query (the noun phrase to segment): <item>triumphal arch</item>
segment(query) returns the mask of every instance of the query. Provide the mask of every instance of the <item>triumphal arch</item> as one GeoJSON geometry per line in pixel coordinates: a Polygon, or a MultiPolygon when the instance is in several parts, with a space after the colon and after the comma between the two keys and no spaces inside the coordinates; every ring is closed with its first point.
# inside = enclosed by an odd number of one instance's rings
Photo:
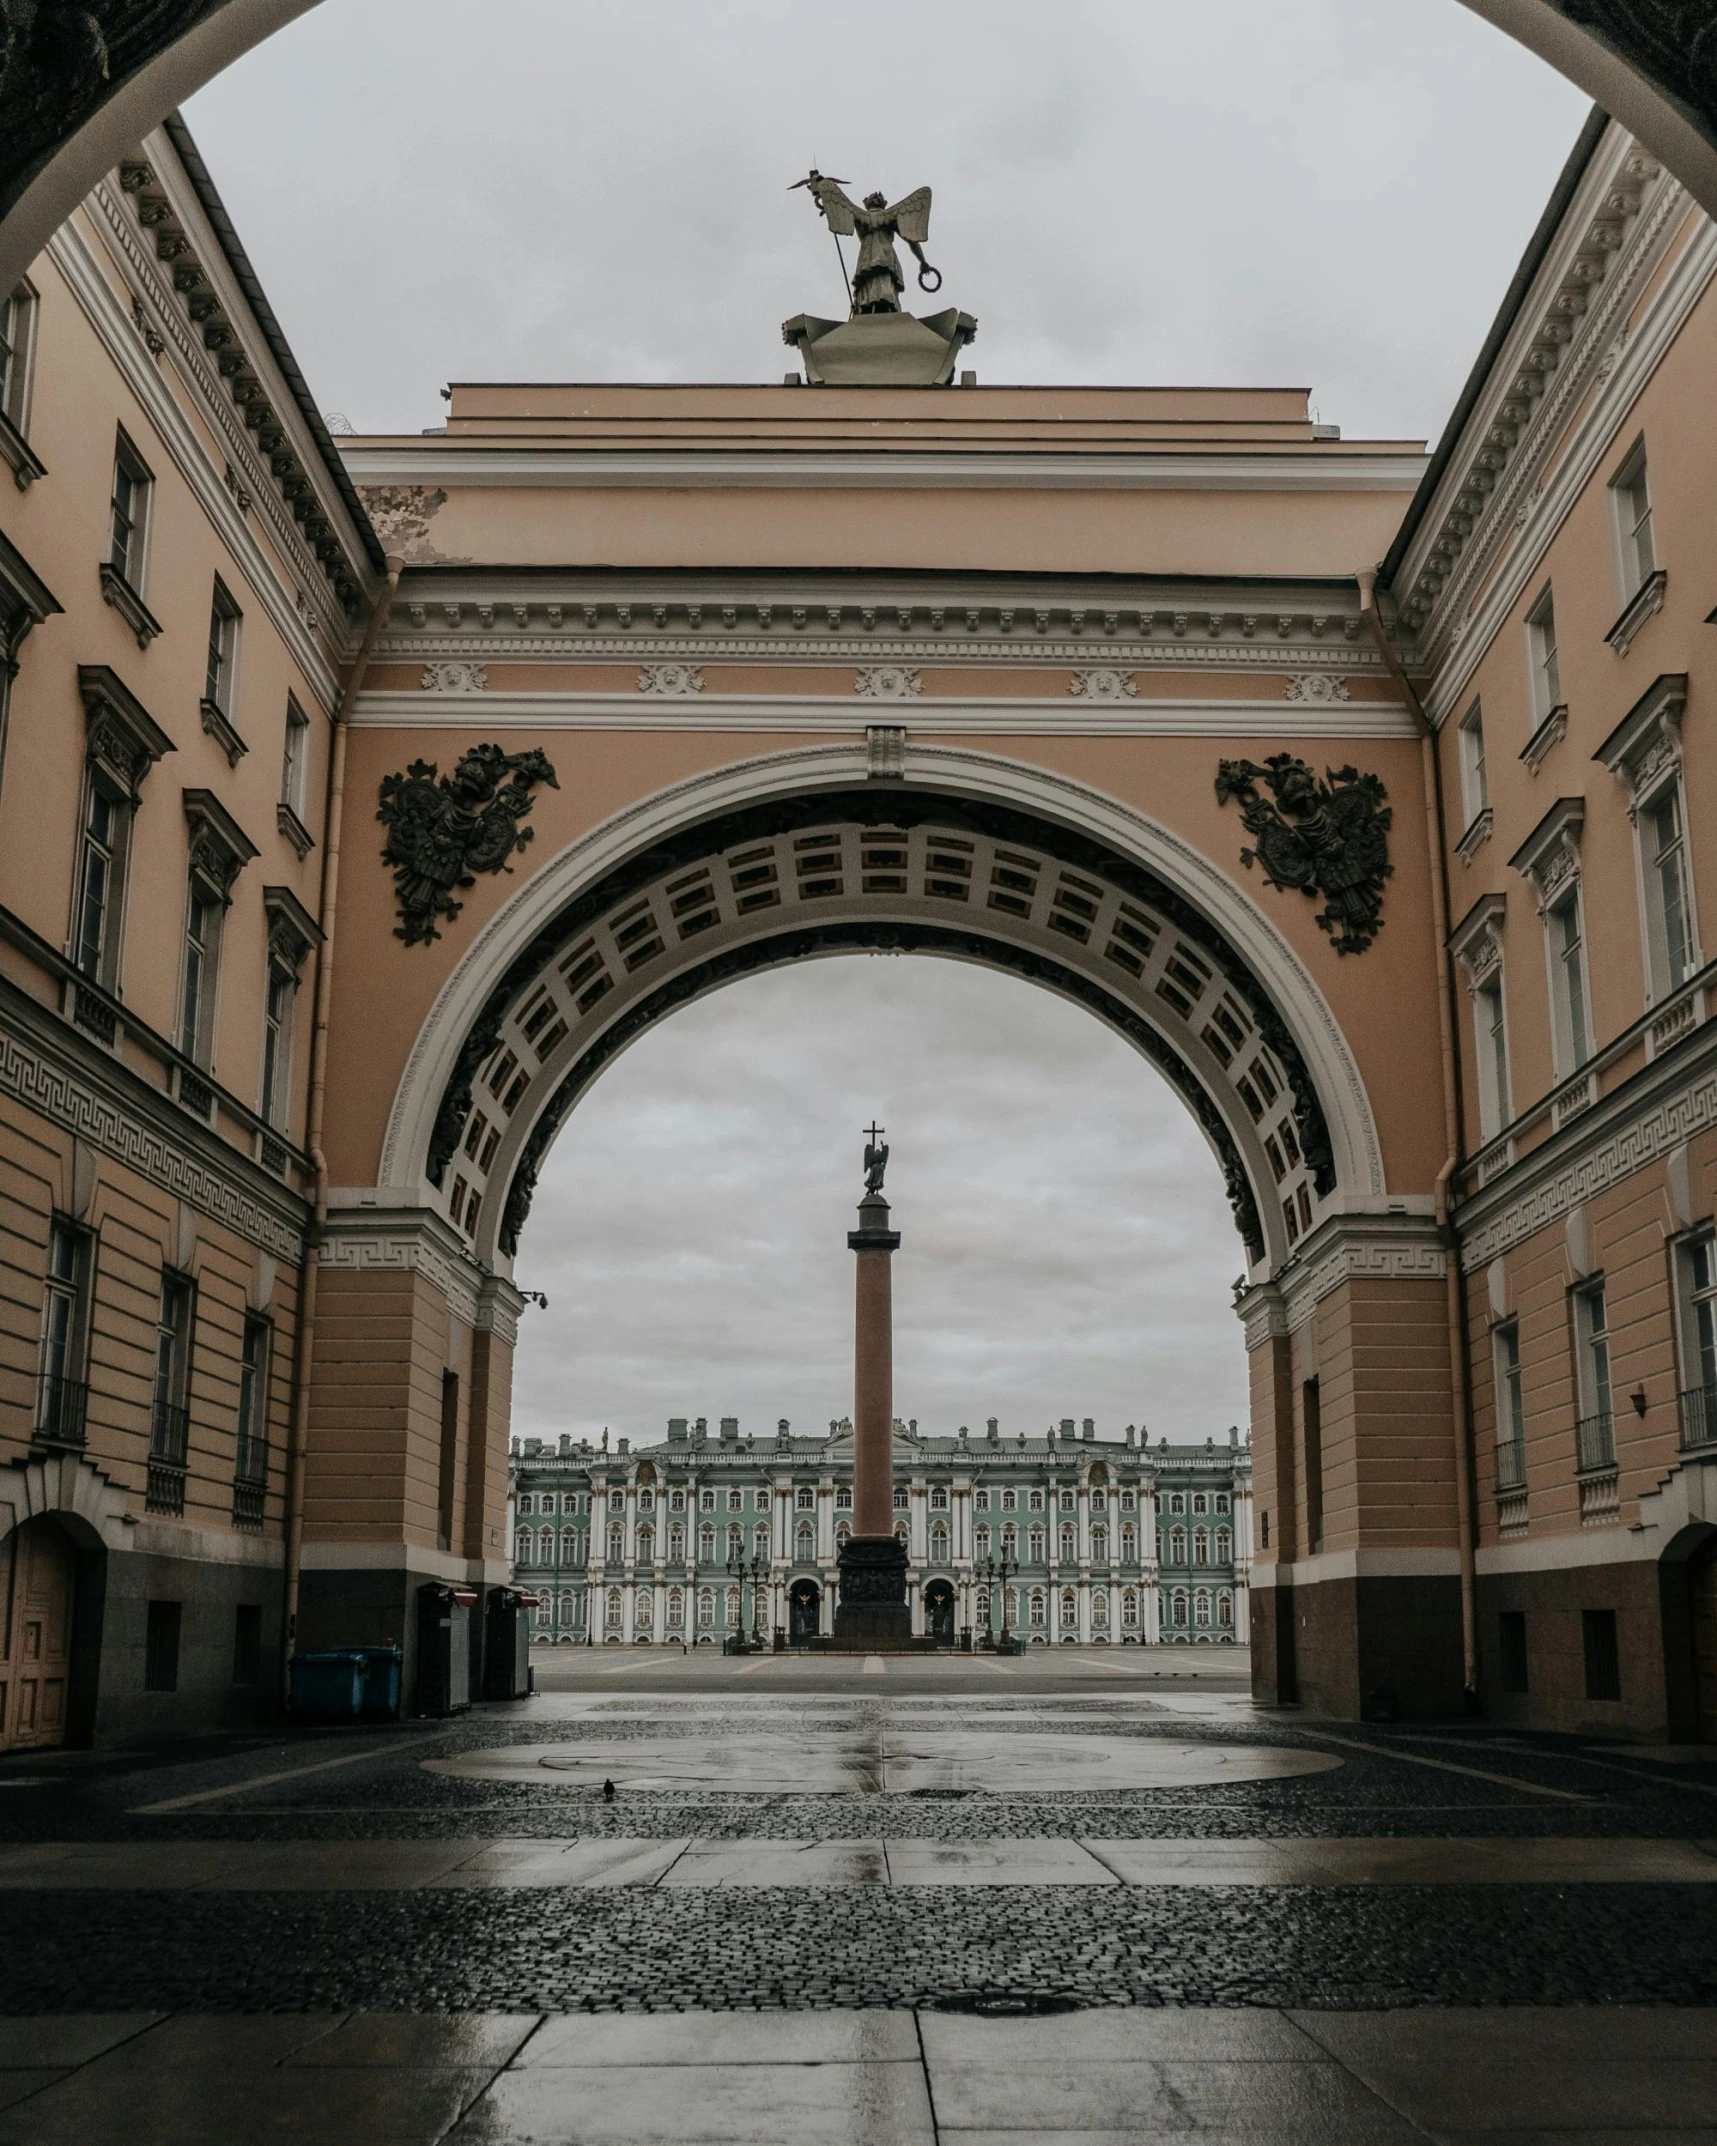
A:
{"type": "Polygon", "coordinates": [[[886,947],[987,964],[1071,999],[1128,1040],[1178,1091],[1227,1184],[1252,1385],[1254,1678],[1261,1697],[1426,1716],[1474,1705],[1544,1725],[1697,1735],[1717,1727],[1717,1039],[1698,901],[1717,804],[1704,740],[1717,236],[1697,197],[1640,135],[1598,111],[1582,133],[1439,445],[1343,439],[1297,390],[1003,385],[982,375],[983,323],[911,290],[899,245],[930,289],[928,191],[856,202],[813,173],[816,208],[862,244],[849,302],[782,323],[784,373],[767,386],[454,383],[441,428],[331,441],[188,130],[177,117],[133,142],[7,291],[0,447],[15,482],[0,518],[0,996],[6,1220],[0,1556],[38,1655],[4,1664],[6,1743],[187,1725],[254,1712],[290,1650],[404,1638],[407,1704],[447,1701],[436,1631],[515,1614],[507,1514],[508,1396],[541,1159],[582,1093],[630,1042],[696,996],[763,967],[886,947]]]}

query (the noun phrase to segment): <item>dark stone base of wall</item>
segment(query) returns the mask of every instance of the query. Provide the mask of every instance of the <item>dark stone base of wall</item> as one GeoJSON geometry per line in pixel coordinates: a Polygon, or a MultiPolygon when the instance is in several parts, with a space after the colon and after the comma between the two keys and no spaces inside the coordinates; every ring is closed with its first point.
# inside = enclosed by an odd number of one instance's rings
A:
{"type": "Polygon", "coordinates": [[[1486,1717],[1506,1724],[1592,1736],[1698,1741],[1702,1729],[1692,1675],[1692,1631],[1685,1595],[1685,1567],[1642,1560],[1479,1577],[1477,1593],[1481,1689],[1486,1717]],[[1614,1612],[1619,1697],[1594,1696],[1588,1689],[1585,1611],[1614,1612]],[[1525,1689],[1519,1689],[1520,1655],[1503,1644],[1502,1618],[1507,1613],[1523,1618],[1525,1689]]]}
{"type": "Polygon", "coordinates": [[[68,1742],[109,1746],[165,1736],[188,1736],[259,1725],[279,1715],[282,1579],[280,1567],[137,1553],[112,1552],[80,1559],[80,1579],[73,1623],[73,1700],[68,1719],[68,1742]],[[172,1689],[147,1689],[147,1640],[150,1602],[179,1604],[179,1646],[172,1689]]]}
{"type": "Polygon", "coordinates": [[[1453,1576],[1353,1577],[1251,1591],[1252,1693],[1261,1704],[1299,1703],[1312,1711],[1340,1719],[1448,1720],[1470,1711],[1463,1690],[1459,1581],[1453,1576]]]}

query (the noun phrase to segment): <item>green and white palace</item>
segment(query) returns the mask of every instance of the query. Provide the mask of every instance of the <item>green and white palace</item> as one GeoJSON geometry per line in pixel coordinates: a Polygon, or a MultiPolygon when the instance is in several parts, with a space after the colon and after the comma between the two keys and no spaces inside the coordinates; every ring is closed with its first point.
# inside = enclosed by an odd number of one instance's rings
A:
{"type": "MultiPolygon", "coordinates": [[[[1093,1420],[1065,1419],[1038,1436],[1003,1435],[993,1417],[981,1434],[921,1435],[915,1422],[894,1424],[895,1531],[907,1545],[913,1633],[949,1643],[992,1644],[1005,1630],[1027,1644],[1232,1644],[1247,1628],[1251,1533],[1251,1451],[1233,1428],[1196,1444],[1152,1443],[1130,1425],[1121,1440],[1098,1438],[1093,1420]]],[[[741,1638],[798,1643],[833,1632],[839,1544],[852,1525],[852,1425],[834,1421],[825,1435],[795,1436],[784,1419],[768,1437],[741,1436],[738,1419],[670,1418],[666,1441],[635,1450],[622,1438],[614,1451],[570,1438],[514,1440],[511,1461],[514,1578],[537,1599],[538,1639],[572,1643],[712,1645],[741,1638]]]]}

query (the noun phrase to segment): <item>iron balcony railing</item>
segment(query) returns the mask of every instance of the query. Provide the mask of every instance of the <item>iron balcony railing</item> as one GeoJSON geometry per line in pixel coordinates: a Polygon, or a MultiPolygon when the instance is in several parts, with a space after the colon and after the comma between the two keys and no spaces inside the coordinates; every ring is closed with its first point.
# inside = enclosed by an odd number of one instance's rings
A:
{"type": "Polygon", "coordinates": [[[1579,1419],[1575,1426],[1577,1469],[1581,1474],[1614,1471],[1616,1463],[1613,1416],[1609,1410],[1604,1410],[1579,1419]]]}
{"type": "Polygon", "coordinates": [[[33,1436],[36,1444],[82,1450],[85,1444],[87,1407],[89,1388],[86,1382],[51,1373],[44,1373],[40,1376],[36,1420],[33,1436]]]}
{"type": "Polygon", "coordinates": [[[1514,1492],[1524,1487],[1526,1479],[1524,1439],[1509,1439],[1499,1442],[1496,1451],[1496,1486],[1499,1493],[1514,1492]]]}
{"type": "Polygon", "coordinates": [[[146,1506],[149,1511],[171,1514],[184,1512],[189,1409],[158,1401],[153,1412],[151,1447],[147,1465],[146,1506]]]}
{"type": "Polygon", "coordinates": [[[1688,1388],[1680,1394],[1681,1443],[1684,1450],[1717,1443],[1717,1384],[1688,1388]]]}

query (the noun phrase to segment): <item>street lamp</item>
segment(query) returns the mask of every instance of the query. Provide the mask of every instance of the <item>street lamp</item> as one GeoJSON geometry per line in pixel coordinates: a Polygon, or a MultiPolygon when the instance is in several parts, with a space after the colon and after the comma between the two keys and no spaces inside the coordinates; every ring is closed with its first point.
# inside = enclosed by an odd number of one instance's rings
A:
{"type": "Polygon", "coordinates": [[[753,1590],[753,1624],[759,1645],[762,1638],[761,1622],[757,1609],[757,1589],[768,1578],[770,1570],[769,1559],[759,1554],[747,1561],[741,1552],[728,1557],[726,1568],[729,1577],[739,1583],[739,1608],[740,1614],[739,1639],[742,1650],[746,1647],[745,1604],[744,1584],[749,1579],[753,1590]]]}
{"type": "Polygon", "coordinates": [[[993,1557],[986,1560],[977,1569],[984,1582],[992,1588],[999,1584],[1002,1591],[1002,1623],[997,1645],[997,1652],[1006,1650],[1009,1640],[1006,1582],[1019,1571],[1018,1559],[1010,1557],[1005,1548],[999,1560],[993,1557]]]}

